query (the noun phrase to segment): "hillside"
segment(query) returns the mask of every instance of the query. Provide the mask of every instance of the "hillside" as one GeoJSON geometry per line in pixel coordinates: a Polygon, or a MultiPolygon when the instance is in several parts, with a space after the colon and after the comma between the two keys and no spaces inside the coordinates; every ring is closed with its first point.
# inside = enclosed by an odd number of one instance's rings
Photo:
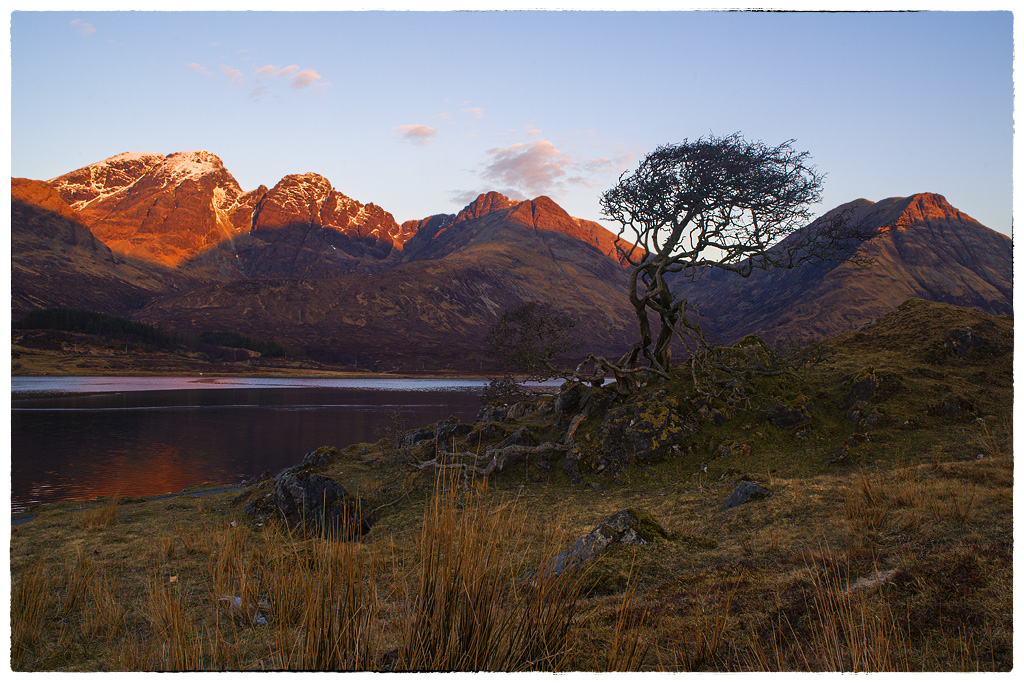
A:
{"type": "Polygon", "coordinates": [[[11,207],[12,290],[11,295],[11,311],[14,318],[32,309],[63,305],[122,315],[134,310],[159,293],[196,284],[190,278],[155,264],[137,261],[113,251],[95,237],[76,212],[65,202],[51,186],[44,182],[15,178],[12,182],[11,207]]]}
{"type": "MultiPolygon", "coordinates": [[[[495,369],[481,342],[502,311],[530,302],[549,303],[576,321],[576,332],[601,352],[615,354],[632,342],[634,323],[623,294],[626,274],[616,260],[615,237],[596,223],[573,218],[546,196],[519,203],[496,193],[482,195],[455,215],[440,215],[400,225],[381,207],[352,200],[334,189],[327,179],[315,173],[288,175],[273,186],[244,192],[219,158],[207,151],[170,154],[122,154],[50,180],[50,202],[109,258],[104,263],[87,256],[55,257],[53,243],[15,243],[16,274],[31,272],[34,261],[54,262],[45,282],[27,275],[19,279],[14,317],[34,307],[67,306],[111,312],[189,334],[228,330],[260,338],[271,338],[304,351],[311,359],[371,370],[484,372],[495,369]],[[130,265],[159,275],[145,281],[130,265]],[[91,281],[78,275],[83,269],[96,276],[91,281]]],[[[20,230],[28,210],[45,210],[24,203],[26,210],[13,216],[20,230]]]]}
{"type": "Polygon", "coordinates": [[[974,308],[998,315],[1012,315],[1012,245],[1009,238],[985,227],[948,204],[942,196],[926,193],[904,198],[891,198],[874,203],[863,199],[835,208],[834,212],[849,211],[851,222],[876,233],[847,260],[772,272],[756,271],[746,279],[723,272],[710,272],[694,283],[677,280],[676,291],[699,307],[703,323],[725,344],[754,332],[773,342],[799,342],[826,337],[873,321],[910,297],[974,308]]]}
{"type": "Polygon", "coordinates": [[[424,245],[412,259],[379,271],[355,273],[315,280],[253,279],[197,288],[181,295],[160,297],[137,312],[138,319],[182,330],[227,329],[276,339],[291,345],[304,347],[311,356],[380,371],[462,370],[483,371],[495,369],[483,343],[487,331],[503,311],[530,301],[547,302],[576,321],[575,333],[591,347],[609,353],[620,352],[631,341],[635,322],[624,295],[627,274],[619,265],[593,247],[561,232],[542,230],[510,220],[499,212],[461,221],[424,245]]]}

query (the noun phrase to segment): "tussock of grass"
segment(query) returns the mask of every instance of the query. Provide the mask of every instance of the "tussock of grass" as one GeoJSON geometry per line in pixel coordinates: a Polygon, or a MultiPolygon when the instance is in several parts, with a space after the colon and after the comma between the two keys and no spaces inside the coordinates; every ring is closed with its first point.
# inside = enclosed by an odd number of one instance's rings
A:
{"type": "Polygon", "coordinates": [[[524,669],[562,670],[566,665],[582,587],[577,577],[567,574],[556,576],[527,552],[517,531],[526,525],[525,512],[513,501],[503,501],[495,508],[484,503],[481,483],[473,484],[460,511],[459,492],[453,480],[445,483],[426,511],[417,543],[419,561],[408,599],[408,623],[400,657],[403,669],[428,670],[514,671],[524,669]]]}
{"type": "Polygon", "coordinates": [[[104,504],[88,510],[83,511],[77,515],[75,522],[76,526],[86,529],[94,530],[107,528],[115,524],[117,520],[118,500],[115,498],[104,504]]]}

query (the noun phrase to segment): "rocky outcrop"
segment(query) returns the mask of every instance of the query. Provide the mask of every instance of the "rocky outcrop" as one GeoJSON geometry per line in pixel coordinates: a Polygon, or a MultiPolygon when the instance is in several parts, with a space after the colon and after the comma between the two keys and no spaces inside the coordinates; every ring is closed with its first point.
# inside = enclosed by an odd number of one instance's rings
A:
{"type": "Polygon", "coordinates": [[[319,474],[299,473],[280,475],[276,480],[271,496],[274,507],[290,528],[303,530],[307,533],[314,534],[359,536],[370,527],[362,517],[359,502],[351,497],[343,487],[331,478],[319,474]]]}
{"type": "Polygon", "coordinates": [[[371,203],[364,205],[334,190],[327,178],[314,173],[288,175],[262,196],[252,212],[250,240],[238,247],[243,272],[247,277],[326,278],[353,271],[369,262],[381,261],[400,249],[411,235],[406,228],[399,226],[391,214],[371,203]]]}
{"type": "Polygon", "coordinates": [[[272,490],[264,495],[250,500],[245,507],[246,514],[255,519],[264,522],[272,517],[279,519],[290,529],[309,535],[342,535],[348,537],[357,537],[369,531],[372,521],[362,508],[362,501],[350,495],[343,486],[330,477],[315,470],[323,467],[339,454],[333,447],[323,447],[305,455],[302,462],[279,472],[274,478],[272,490]]]}
{"type": "Polygon", "coordinates": [[[620,467],[624,465],[650,461],[667,455],[687,437],[697,431],[698,425],[695,419],[685,414],[677,400],[662,391],[648,396],[638,397],[621,406],[614,407],[607,412],[600,429],[602,454],[597,465],[599,469],[610,466],[620,467]]]}
{"type": "Polygon", "coordinates": [[[644,545],[667,537],[667,533],[647,511],[631,508],[613,514],[594,528],[591,532],[578,539],[567,549],[541,567],[539,574],[551,573],[555,576],[572,571],[596,558],[614,545],[644,545]]]}
{"type": "Polygon", "coordinates": [[[771,496],[772,492],[755,482],[749,481],[743,481],[737,486],[723,504],[720,511],[725,511],[752,501],[766,498],[771,496]]]}
{"type": "Polygon", "coordinates": [[[454,218],[453,224],[456,224],[477,219],[487,214],[494,212],[516,207],[520,202],[512,200],[502,194],[495,192],[490,192],[480,195],[472,202],[461,210],[454,218]]]}

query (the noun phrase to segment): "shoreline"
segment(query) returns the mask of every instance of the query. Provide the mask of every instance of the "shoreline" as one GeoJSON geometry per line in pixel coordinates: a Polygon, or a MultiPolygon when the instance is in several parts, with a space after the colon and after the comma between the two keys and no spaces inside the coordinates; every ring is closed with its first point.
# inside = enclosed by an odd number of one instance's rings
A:
{"type": "MultiPolygon", "coordinates": [[[[16,511],[11,511],[11,526],[14,527],[31,522],[40,514],[58,506],[78,504],[82,506],[69,509],[68,512],[76,512],[90,509],[113,500],[121,501],[122,497],[111,498],[106,496],[101,496],[93,499],[68,499],[44,503],[35,503],[24,510],[16,511]]],[[[126,496],[122,499],[134,501],[151,502],[170,499],[185,496],[198,497],[236,491],[244,488],[244,483],[232,484],[219,484],[204,482],[199,484],[191,485],[179,492],[138,496],[126,496]],[[210,486],[214,488],[196,490],[190,490],[198,487],[210,486]]]]}

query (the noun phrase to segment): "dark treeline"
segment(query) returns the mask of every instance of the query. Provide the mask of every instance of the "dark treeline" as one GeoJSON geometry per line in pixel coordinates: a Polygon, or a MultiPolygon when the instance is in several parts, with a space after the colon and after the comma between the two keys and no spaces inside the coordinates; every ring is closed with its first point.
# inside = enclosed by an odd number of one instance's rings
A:
{"type": "Polygon", "coordinates": [[[140,343],[159,348],[184,347],[192,351],[200,351],[223,360],[232,357],[217,347],[253,350],[265,357],[280,357],[302,354],[273,341],[256,339],[231,332],[204,332],[197,335],[176,332],[165,328],[102,313],[65,307],[32,310],[13,324],[17,329],[47,329],[79,333],[140,343]]]}
{"type": "Polygon", "coordinates": [[[199,341],[212,345],[235,348],[243,348],[258,352],[265,357],[282,357],[288,355],[297,355],[293,353],[288,354],[288,349],[277,342],[255,339],[232,332],[225,332],[215,331],[213,332],[204,332],[199,335],[199,341]]]}

